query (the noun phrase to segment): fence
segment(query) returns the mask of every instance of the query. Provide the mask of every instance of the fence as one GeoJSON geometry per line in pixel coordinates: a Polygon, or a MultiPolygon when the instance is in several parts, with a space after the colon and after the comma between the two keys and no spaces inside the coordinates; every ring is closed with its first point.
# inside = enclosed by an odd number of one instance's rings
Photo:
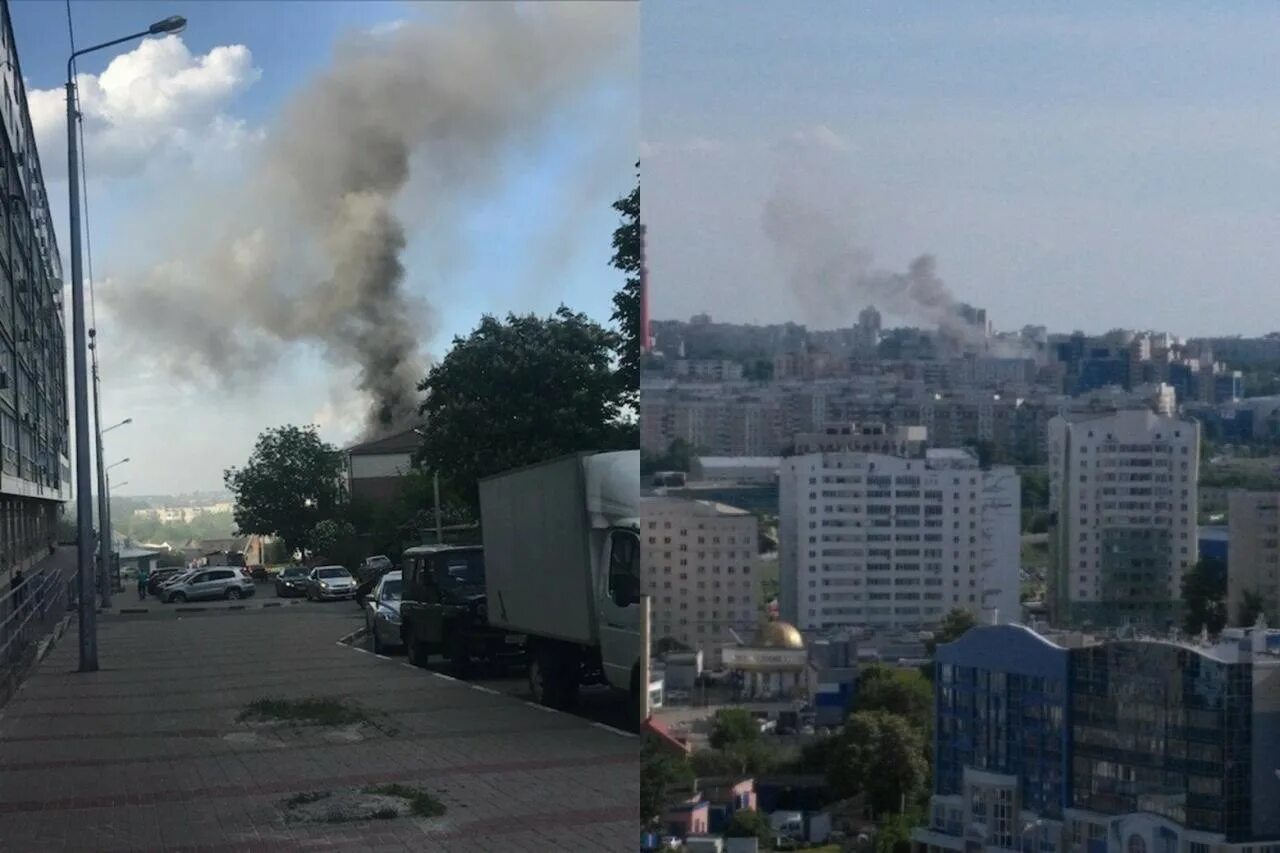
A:
{"type": "Polygon", "coordinates": [[[33,571],[18,588],[10,589],[0,596],[0,708],[6,703],[16,689],[22,677],[34,662],[39,640],[51,632],[66,614],[74,598],[74,578],[67,580],[54,566],[33,571]]]}

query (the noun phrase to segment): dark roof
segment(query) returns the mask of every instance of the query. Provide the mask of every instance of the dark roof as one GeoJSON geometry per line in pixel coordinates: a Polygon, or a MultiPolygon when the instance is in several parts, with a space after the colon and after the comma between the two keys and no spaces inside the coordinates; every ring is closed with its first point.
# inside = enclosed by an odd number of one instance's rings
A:
{"type": "Polygon", "coordinates": [[[416,434],[413,428],[405,431],[381,438],[357,444],[347,448],[344,452],[348,455],[364,455],[395,454],[416,451],[422,442],[421,437],[416,434]]]}
{"type": "Polygon", "coordinates": [[[249,537],[240,537],[236,538],[201,539],[195,547],[199,549],[205,554],[224,552],[243,552],[249,542],[249,537]]]}

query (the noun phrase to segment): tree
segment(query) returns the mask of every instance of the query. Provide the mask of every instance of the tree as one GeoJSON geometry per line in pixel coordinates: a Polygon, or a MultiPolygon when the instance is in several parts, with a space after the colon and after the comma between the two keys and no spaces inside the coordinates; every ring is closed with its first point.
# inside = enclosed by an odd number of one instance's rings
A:
{"type": "Polygon", "coordinates": [[[1183,627],[1187,634],[1197,634],[1204,628],[1212,635],[1220,633],[1227,621],[1227,578],[1226,567],[1221,559],[1206,557],[1201,559],[1182,577],[1182,596],[1185,607],[1185,619],[1183,627]]]}
{"type": "Polygon", "coordinates": [[[718,750],[727,750],[740,745],[756,743],[761,737],[759,724],[749,710],[741,708],[730,708],[717,711],[714,717],[709,742],[712,748],[718,750]]]}
{"type": "Polygon", "coordinates": [[[948,612],[932,639],[926,641],[926,646],[930,655],[934,654],[937,645],[954,641],[976,625],[976,620],[970,612],[962,608],[955,608],[948,612]]]}
{"type": "Polygon", "coordinates": [[[427,394],[420,411],[425,417],[424,442],[415,461],[427,469],[437,471],[456,488],[461,499],[471,508],[478,506],[478,479],[573,452],[630,449],[638,446],[637,426],[621,419],[624,400],[611,363],[619,335],[562,306],[549,318],[509,315],[505,322],[488,315],[467,338],[456,338],[451,350],[418,387],[427,394]]]}
{"type": "Polygon", "coordinates": [[[1265,613],[1265,603],[1261,594],[1256,590],[1244,590],[1242,597],[1242,601],[1238,611],[1238,624],[1246,628],[1255,624],[1259,615],[1265,613]]]}
{"type": "Polygon", "coordinates": [[[833,791],[842,798],[864,795],[868,805],[875,813],[899,811],[903,804],[910,805],[924,792],[929,776],[922,735],[905,719],[883,711],[854,713],[850,716],[832,751],[828,780],[833,791]]]}
{"type": "Polygon", "coordinates": [[[642,347],[641,310],[641,274],[643,263],[644,241],[640,217],[640,189],[638,181],[636,187],[626,196],[616,201],[612,206],[621,216],[621,223],[615,230],[613,238],[614,253],[610,263],[627,276],[623,287],[614,295],[612,319],[620,331],[617,343],[618,369],[616,377],[627,402],[633,402],[639,387],[640,355],[642,347]]]}
{"type": "Polygon", "coordinates": [[[897,669],[873,664],[860,674],[856,696],[855,709],[859,712],[885,712],[905,719],[920,732],[926,734],[931,730],[934,708],[932,684],[916,669],[897,669]]]}
{"type": "Polygon", "coordinates": [[[336,516],[344,499],[344,490],[338,475],[341,467],[341,454],[338,449],[322,441],[315,426],[299,427],[290,425],[267,430],[258,437],[253,453],[242,468],[228,468],[224,473],[224,482],[235,498],[234,520],[238,533],[270,535],[281,538],[292,553],[294,549],[310,550],[310,534],[318,522],[336,516]]]}
{"type": "Polygon", "coordinates": [[[904,813],[890,815],[882,820],[876,833],[873,847],[874,853],[908,853],[911,849],[911,832],[926,822],[922,809],[909,807],[904,813]]]}
{"type": "Polygon", "coordinates": [[[735,812],[725,832],[727,838],[758,838],[762,849],[768,849],[773,839],[773,833],[766,818],[759,811],[752,809],[740,809],[735,812]]]}
{"type": "Polygon", "coordinates": [[[646,737],[641,751],[640,794],[640,815],[643,824],[650,825],[659,820],[672,792],[692,785],[694,780],[693,771],[686,759],[664,751],[653,739],[646,737]]]}

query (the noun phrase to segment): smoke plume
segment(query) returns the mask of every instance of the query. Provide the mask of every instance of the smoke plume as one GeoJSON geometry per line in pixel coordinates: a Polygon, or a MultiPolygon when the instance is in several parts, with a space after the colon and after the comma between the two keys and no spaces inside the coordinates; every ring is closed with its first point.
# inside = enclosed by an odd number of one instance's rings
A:
{"type": "Polygon", "coordinates": [[[935,257],[924,253],[912,261],[905,272],[890,272],[874,268],[872,253],[854,242],[852,215],[845,216],[809,201],[806,194],[779,188],[767,199],[763,214],[763,229],[785,268],[788,286],[799,302],[807,322],[851,324],[857,312],[871,304],[883,313],[926,328],[936,328],[942,337],[962,346],[986,348],[989,344],[982,327],[967,321],[961,312],[964,307],[937,274],[935,257]]]}
{"type": "Polygon", "coordinates": [[[134,276],[120,276],[103,293],[114,313],[129,318],[169,368],[182,377],[210,377],[227,384],[257,381],[288,344],[313,344],[334,366],[357,369],[359,390],[370,400],[364,434],[372,438],[412,424],[427,361],[419,346],[432,335],[433,311],[409,286],[401,259],[408,231],[395,206],[407,187],[414,187],[414,228],[446,233],[478,194],[501,185],[505,160],[522,146],[534,144],[555,114],[623,54],[636,23],[630,4],[473,4],[383,31],[351,37],[339,47],[330,66],[293,97],[267,131],[265,145],[243,184],[188,212],[176,256],[134,276]]]}

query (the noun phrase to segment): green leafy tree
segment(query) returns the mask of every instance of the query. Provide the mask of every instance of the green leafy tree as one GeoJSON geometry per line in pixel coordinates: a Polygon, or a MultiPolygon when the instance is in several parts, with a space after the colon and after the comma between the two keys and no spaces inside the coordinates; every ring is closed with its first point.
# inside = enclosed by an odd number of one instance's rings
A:
{"type": "Polygon", "coordinates": [[[922,736],[906,719],[884,711],[857,712],[850,716],[832,751],[828,780],[833,791],[840,797],[865,796],[867,804],[876,813],[897,812],[903,804],[912,805],[924,791],[929,777],[929,769],[922,736]]]}
{"type": "Polygon", "coordinates": [[[505,322],[488,315],[467,338],[456,338],[451,350],[418,387],[427,394],[420,410],[425,417],[424,440],[416,461],[453,483],[467,506],[478,506],[478,481],[483,477],[575,452],[637,448],[637,426],[620,416],[625,402],[611,363],[619,335],[562,306],[549,318],[510,315],[505,322]]]}
{"type": "Polygon", "coordinates": [[[631,193],[615,202],[612,207],[620,214],[621,222],[614,232],[612,265],[627,276],[623,287],[614,295],[612,319],[620,331],[617,346],[619,367],[616,376],[625,399],[632,403],[638,393],[641,345],[641,274],[643,263],[644,240],[640,217],[640,188],[638,183],[631,193]]]}
{"type": "Polygon", "coordinates": [[[1219,634],[1227,622],[1227,571],[1223,561],[1215,558],[1202,558],[1182,577],[1182,596],[1185,608],[1184,630],[1189,634],[1197,634],[1205,627],[1211,635],[1219,634]]]}
{"type": "Polygon", "coordinates": [[[694,780],[693,771],[688,761],[681,757],[665,751],[650,738],[646,738],[641,750],[640,795],[640,816],[643,824],[647,826],[654,824],[659,820],[672,792],[691,786],[694,780]]]}
{"type": "Polygon", "coordinates": [[[927,734],[931,729],[934,709],[933,688],[929,681],[916,669],[898,669],[874,664],[862,671],[859,676],[855,710],[859,712],[885,712],[905,719],[920,732],[927,734]]]}
{"type": "Polygon", "coordinates": [[[922,825],[926,822],[922,809],[910,807],[904,812],[883,817],[875,836],[873,850],[877,853],[911,853],[911,834],[914,828],[922,825]]]}
{"type": "Polygon", "coordinates": [[[935,652],[937,645],[954,641],[976,625],[976,620],[970,612],[962,608],[955,608],[947,613],[938,629],[934,633],[934,637],[926,642],[927,650],[931,655],[935,652]]]}
{"type": "Polygon", "coordinates": [[[311,533],[319,521],[337,516],[345,496],[339,476],[342,458],[339,450],[321,440],[315,426],[299,427],[290,425],[267,430],[259,436],[252,455],[243,467],[226,469],[223,482],[233,495],[235,504],[234,519],[238,533],[272,535],[282,539],[291,552],[296,549],[311,550],[311,533]]]}
{"type": "Polygon", "coordinates": [[[745,744],[752,744],[762,739],[759,724],[749,710],[741,708],[730,708],[717,711],[714,717],[709,742],[713,749],[724,750],[745,744]]]}
{"type": "Polygon", "coordinates": [[[773,839],[773,835],[767,819],[759,811],[752,809],[740,809],[734,813],[724,834],[730,838],[758,838],[761,848],[768,849],[773,839]]]}
{"type": "Polygon", "coordinates": [[[1265,603],[1261,594],[1256,590],[1245,590],[1242,595],[1242,600],[1238,612],[1238,622],[1240,626],[1247,627],[1254,625],[1259,615],[1265,612],[1265,603]]]}

